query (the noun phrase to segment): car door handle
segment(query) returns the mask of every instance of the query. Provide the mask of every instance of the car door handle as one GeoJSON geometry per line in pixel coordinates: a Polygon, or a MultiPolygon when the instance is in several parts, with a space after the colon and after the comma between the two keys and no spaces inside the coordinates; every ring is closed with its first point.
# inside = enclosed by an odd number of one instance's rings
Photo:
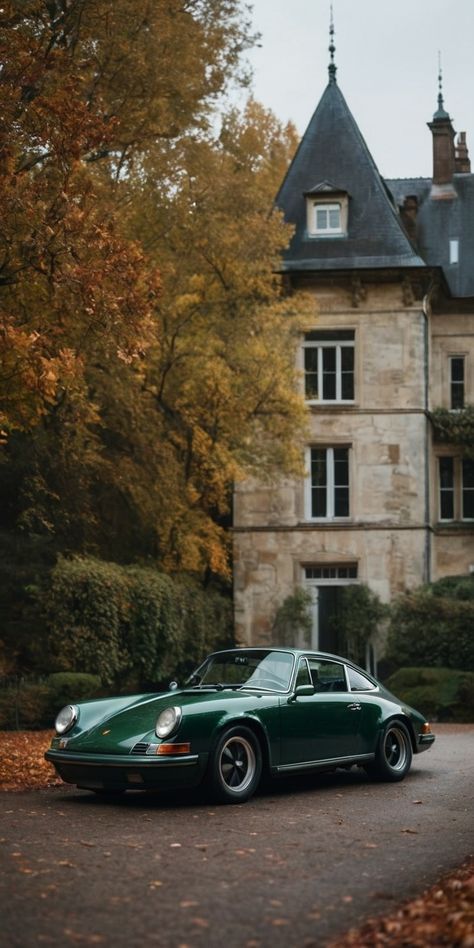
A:
{"type": "Polygon", "coordinates": [[[347,706],[347,710],[354,711],[361,711],[361,707],[362,707],[360,703],[352,703],[348,705],[347,706]]]}

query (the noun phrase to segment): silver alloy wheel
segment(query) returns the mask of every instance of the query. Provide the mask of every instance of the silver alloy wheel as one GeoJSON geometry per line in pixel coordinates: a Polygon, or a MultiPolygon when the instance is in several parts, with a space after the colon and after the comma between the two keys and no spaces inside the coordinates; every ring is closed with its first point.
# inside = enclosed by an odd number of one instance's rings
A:
{"type": "Polygon", "coordinates": [[[242,735],[232,735],[225,742],[222,747],[219,758],[219,772],[222,782],[226,788],[237,794],[244,793],[252,782],[257,769],[255,751],[249,741],[242,735]]]}
{"type": "Polygon", "coordinates": [[[409,759],[408,736],[404,728],[403,729],[395,724],[388,728],[384,737],[383,753],[387,765],[392,771],[400,772],[404,770],[409,759]]]}

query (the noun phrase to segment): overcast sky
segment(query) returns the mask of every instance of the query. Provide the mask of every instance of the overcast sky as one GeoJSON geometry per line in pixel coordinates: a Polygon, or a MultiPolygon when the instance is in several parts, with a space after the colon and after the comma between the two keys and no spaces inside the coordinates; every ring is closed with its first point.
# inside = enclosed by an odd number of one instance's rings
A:
{"type": "MultiPolygon", "coordinates": [[[[338,83],[381,173],[386,177],[432,176],[431,134],[426,125],[437,108],[438,50],[442,59],[444,106],[451,116],[456,131],[466,131],[474,171],[474,0],[333,0],[338,83]]],[[[302,135],[328,82],[330,0],[253,0],[253,25],[262,35],[262,47],[254,50],[249,56],[254,72],[254,96],[284,121],[292,120],[302,135]]]]}

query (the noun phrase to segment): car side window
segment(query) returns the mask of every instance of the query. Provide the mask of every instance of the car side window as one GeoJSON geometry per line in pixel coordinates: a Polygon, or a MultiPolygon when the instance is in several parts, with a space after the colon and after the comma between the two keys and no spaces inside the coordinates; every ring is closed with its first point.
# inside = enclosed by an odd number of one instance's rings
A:
{"type": "Polygon", "coordinates": [[[296,680],[296,687],[303,685],[311,685],[311,679],[307,661],[305,658],[301,658],[299,663],[296,680]]]}
{"type": "Polygon", "coordinates": [[[328,660],[309,658],[309,667],[312,683],[317,693],[332,692],[344,692],[348,690],[347,687],[344,667],[342,664],[328,660]]]}
{"type": "Polygon", "coordinates": [[[354,669],[348,667],[347,670],[349,681],[351,691],[367,691],[376,689],[376,685],[365,676],[354,669]]]}

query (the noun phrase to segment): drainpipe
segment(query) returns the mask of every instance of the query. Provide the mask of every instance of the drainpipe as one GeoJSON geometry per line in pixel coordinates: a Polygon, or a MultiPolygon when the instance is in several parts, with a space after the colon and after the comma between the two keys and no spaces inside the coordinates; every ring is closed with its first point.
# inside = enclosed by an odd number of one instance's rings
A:
{"type": "Polygon", "coordinates": [[[430,367],[429,358],[429,318],[431,310],[431,287],[424,297],[422,302],[423,324],[424,358],[424,400],[425,422],[425,448],[424,452],[425,474],[425,495],[424,499],[425,535],[424,578],[425,583],[431,582],[432,564],[430,509],[431,486],[430,469],[430,422],[428,413],[430,405],[429,400],[429,371],[430,367]]]}

